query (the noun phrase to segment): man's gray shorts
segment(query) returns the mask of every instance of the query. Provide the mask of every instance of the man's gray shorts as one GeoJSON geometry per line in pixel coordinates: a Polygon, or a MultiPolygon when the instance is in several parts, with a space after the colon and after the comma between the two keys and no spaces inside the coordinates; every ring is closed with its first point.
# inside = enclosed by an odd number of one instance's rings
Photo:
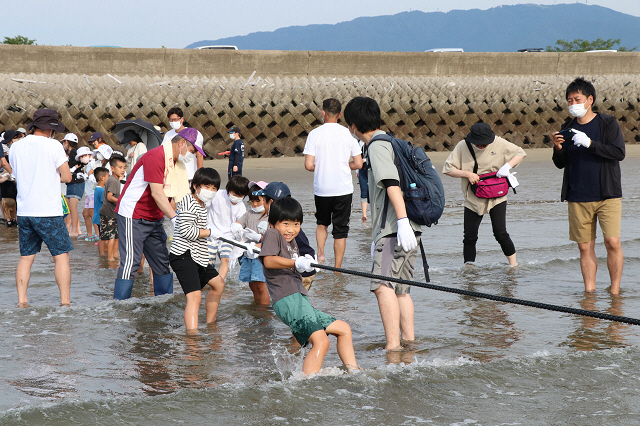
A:
{"type": "MultiPolygon", "coordinates": [[[[397,246],[397,237],[386,237],[380,239],[375,245],[373,253],[373,261],[372,274],[380,275],[407,280],[413,280],[414,269],[417,255],[419,248],[417,247],[408,252],[404,251],[401,246],[397,246]]],[[[409,294],[411,286],[404,284],[399,284],[391,282],[378,280],[372,280],[370,290],[375,292],[382,284],[393,289],[397,295],[405,294],[409,294]]],[[[417,237],[419,243],[420,237],[417,237]]]]}

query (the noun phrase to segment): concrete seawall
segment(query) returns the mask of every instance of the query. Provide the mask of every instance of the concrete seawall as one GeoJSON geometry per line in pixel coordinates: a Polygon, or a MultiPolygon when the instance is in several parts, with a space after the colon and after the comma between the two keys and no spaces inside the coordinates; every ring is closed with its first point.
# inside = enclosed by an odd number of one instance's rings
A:
{"type": "Polygon", "coordinates": [[[0,130],[25,126],[36,109],[44,107],[54,108],[62,114],[65,125],[85,141],[92,131],[101,131],[114,146],[117,142],[111,134],[114,124],[124,119],[142,118],[168,131],[167,109],[178,105],[184,110],[186,123],[202,132],[208,152],[214,155],[229,148],[227,129],[233,125],[241,128],[249,155],[265,157],[300,155],[309,132],[321,123],[320,104],[329,96],[345,102],[356,96],[371,96],[380,104],[384,128],[429,150],[449,150],[468,133],[470,125],[480,121],[490,123],[497,134],[527,148],[550,146],[550,134],[569,118],[564,93],[567,84],[578,75],[592,79],[598,92],[597,109],[618,118],[627,143],[640,143],[640,53],[557,54],[553,53],[505,53],[487,54],[465,53],[291,52],[211,51],[156,49],[86,48],[0,45],[0,130]]]}
{"type": "Polygon", "coordinates": [[[398,76],[457,76],[548,75],[609,75],[638,73],[640,69],[640,52],[598,53],[466,53],[383,52],[270,51],[245,51],[178,49],[148,49],[58,46],[22,46],[0,45],[0,70],[4,73],[85,74],[90,75],[116,74],[121,75],[156,76],[168,75],[201,76],[244,75],[255,70],[258,74],[270,76],[320,76],[369,75],[398,76]]]}

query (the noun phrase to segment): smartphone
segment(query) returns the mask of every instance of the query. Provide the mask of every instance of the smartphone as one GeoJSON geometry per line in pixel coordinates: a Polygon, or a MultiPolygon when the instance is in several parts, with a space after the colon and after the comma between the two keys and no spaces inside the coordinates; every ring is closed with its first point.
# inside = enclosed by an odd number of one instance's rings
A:
{"type": "Polygon", "coordinates": [[[560,135],[564,138],[565,142],[569,142],[572,140],[573,136],[575,133],[573,129],[569,128],[570,129],[565,129],[559,132],[559,136],[560,135]]]}

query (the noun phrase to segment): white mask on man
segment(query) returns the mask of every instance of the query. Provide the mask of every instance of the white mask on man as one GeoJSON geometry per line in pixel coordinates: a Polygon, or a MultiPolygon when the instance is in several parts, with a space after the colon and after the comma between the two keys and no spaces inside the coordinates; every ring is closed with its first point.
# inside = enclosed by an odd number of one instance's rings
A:
{"type": "Polygon", "coordinates": [[[585,103],[581,103],[583,104],[574,104],[569,106],[569,111],[571,115],[577,118],[582,118],[587,112],[589,108],[589,107],[585,108],[585,103]]]}
{"type": "Polygon", "coordinates": [[[173,121],[175,122],[170,122],[170,126],[171,126],[173,130],[177,130],[182,126],[182,122],[180,121],[173,121]]]}

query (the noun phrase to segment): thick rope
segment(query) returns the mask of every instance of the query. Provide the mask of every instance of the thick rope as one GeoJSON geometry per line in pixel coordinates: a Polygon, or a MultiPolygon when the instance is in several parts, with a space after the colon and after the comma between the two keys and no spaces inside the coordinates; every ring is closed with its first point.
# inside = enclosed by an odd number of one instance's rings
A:
{"type": "MultiPolygon", "coordinates": [[[[311,267],[374,279],[430,289],[440,291],[508,303],[548,310],[596,318],[635,325],[640,325],[640,319],[625,317],[594,311],[573,308],[501,296],[485,293],[443,286],[427,283],[412,281],[369,273],[312,263],[311,267]]],[[[220,240],[241,248],[247,249],[247,246],[224,238],[219,238],[220,240]]],[[[257,254],[260,250],[255,250],[257,254]]]]}

